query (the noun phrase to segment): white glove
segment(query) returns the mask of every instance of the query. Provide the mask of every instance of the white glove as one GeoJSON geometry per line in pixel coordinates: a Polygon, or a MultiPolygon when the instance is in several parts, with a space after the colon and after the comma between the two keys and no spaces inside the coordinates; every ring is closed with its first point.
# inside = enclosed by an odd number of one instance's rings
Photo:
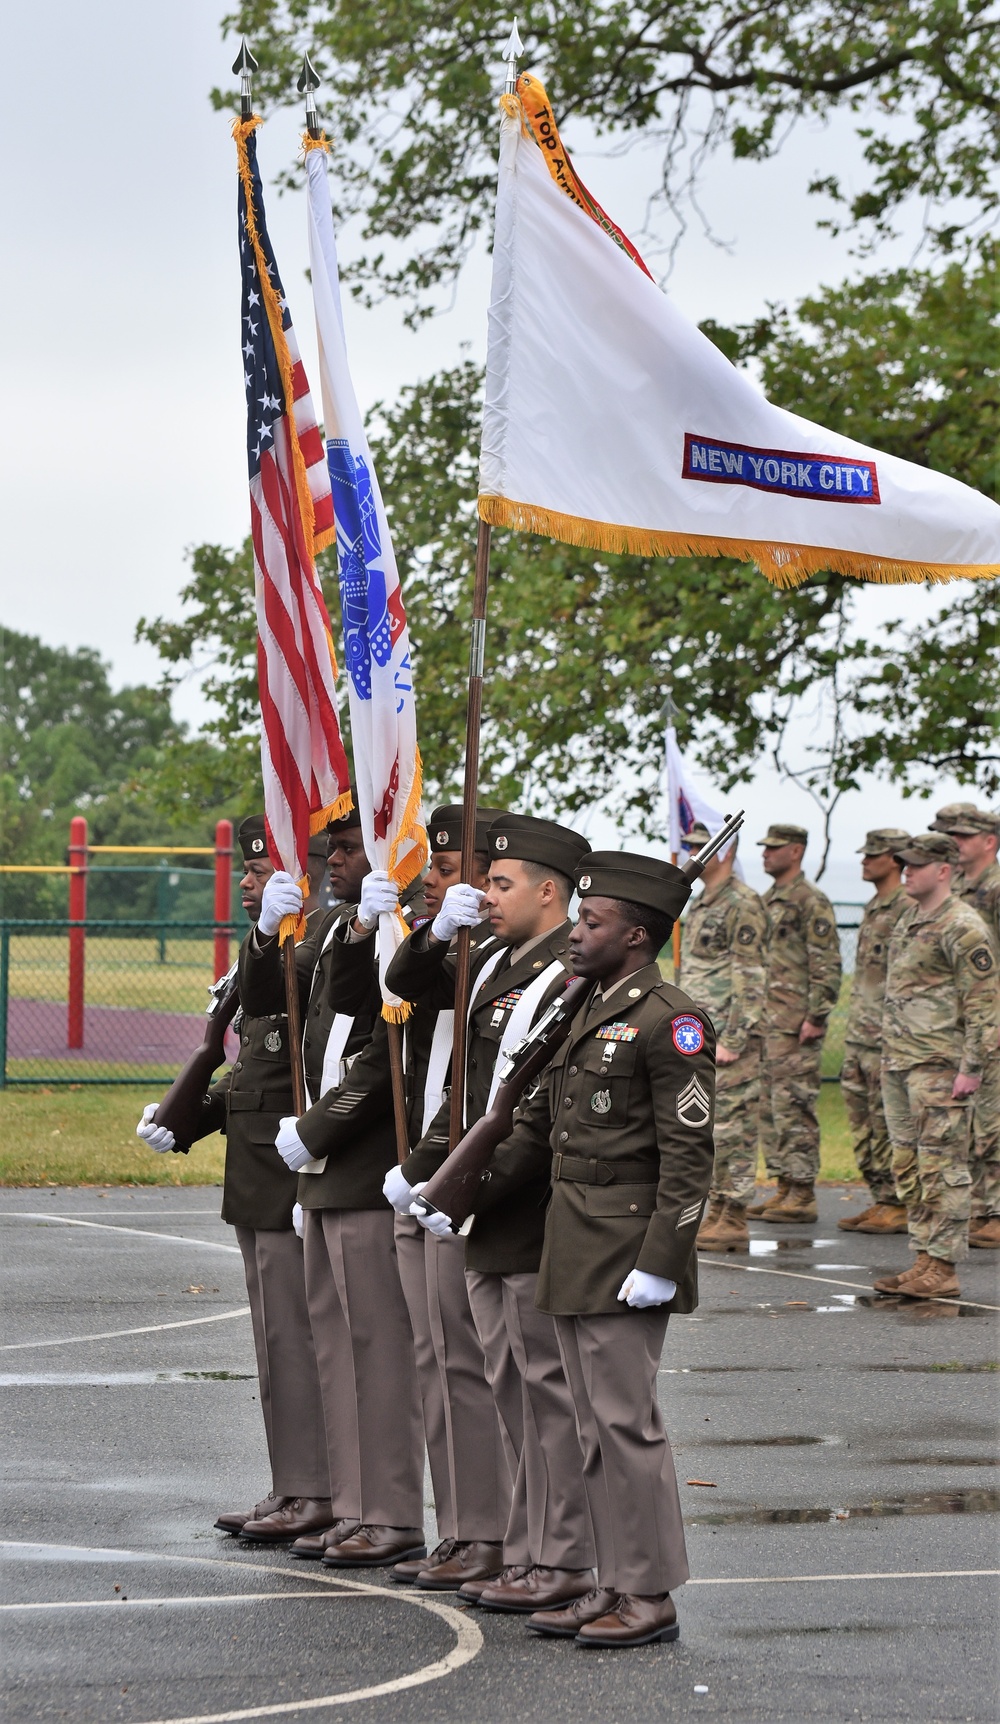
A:
{"type": "Polygon", "coordinates": [[[624,1301],[630,1308],[643,1309],[667,1303],[673,1299],[677,1290],[675,1281],[634,1269],[624,1282],[617,1296],[618,1301],[624,1301]]]}
{"type": "MultiPolygon", "coordinates": [[[[426,1230],[439,1237],[451,1236],[452,1231],[450,1218],[442,1212],[438,1211],[429,1215],[424,1213],[416,1203],[410,1205],[409,1213],[416,1218],[426,1230]]],[[[412,1195],[416,1196],[425,1189],[428,1181],[420,1181],[412,1189],[412,1195]]],[[[450,887],[449,892],[456,889],[450,887]]]]}
{"type": "Polygon", "coordinates": [[[398,1214],[409,1217],[414,1190],[403,1175],[400,1166],[394,1166],[388,1170],[383,1185],[383,1195],[398,1214]]]}
{"type": "Polygon", "coordinates": [[[270,877],[263,888],[261,910],[257,925],[260,933],[266,936],[274,935],[278,930],[281,920],[286,916],[298,916],[302,910],[303,898],[302,891],[287,872],[277,871],[270,877]]]}
{"type": "Polygon", "coordinates": [[[275,1142],[276,1149],[290,1171],[297,1172],[308,1162],[313,1159],[312,1151],[305,1146],[297,1131],[297,1116],[287,1116],[280,1119],[280,1126],[275,1142]]]}
{"type": "Polygon", "coordinates": [[[294,1232],[299,1239],[303,1239],[304,1229],[304,1215],[302,1205],[297,1202],[293,1205],[291,1220],[294,1232]]]}
{"type": "Polygon", "coordinates": [[[431,924],[431,932],[437,940],[443,943],[449,942],[461,927],[476,927],[480,921],[480,904],[486,892],[462,883],[448,887],[441,908],[431,924]]]}
{"type": "Polygon", "coordinates": [[[152,1119],[160,1104],[154,1103],[145,1107],[140,1121],[136,1128],[136,1134],[152,1149],[159,1154],[173,1150],[175,1146],[175,1135],[168,1127],[152,1125],[152,1119]]]}
{"type": "Polygon", "coordinates": [[[375,870],[368,874],[362,882],[357,920],[367,929],[374,929],[381,915],[395,913],[399,903],[399,888],[385,870],[375,870]]]}

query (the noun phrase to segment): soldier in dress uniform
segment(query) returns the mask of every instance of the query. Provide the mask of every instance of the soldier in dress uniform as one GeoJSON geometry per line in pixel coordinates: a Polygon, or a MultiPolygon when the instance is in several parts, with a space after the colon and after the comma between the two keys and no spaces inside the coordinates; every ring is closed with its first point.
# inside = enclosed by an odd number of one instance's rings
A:
{"type": "MultiPolygon", "coordinates": [[[[952,892],[979,912],[1000,945],[1000,867],[997,860],[1000,815],[963,803],[939,810],[932,829],[949,833],[958,845],[961,872],[953,879],[952,892]]],[[[983,1082],[973,1101],[973,1186],[969,1241],[970,1247],[990,1249],[1000,1248],[1000,1049],[984,1068],[983,1082]]]]}
{"type": "MultiPolygon", "coordinates": [[[[329,1531],[295,1541],[292,1552],[337,1567],[375,1566],[423,1553],[423,1434],[409,1320],[398,1277],[391,1214],[381,1193],[385,1173],[396,1158],[391,1091],[385,1072],[379,1086],[354,1086],[352,1065],[370,1042],[383,1000],[369,962],[367,986],[346,992],[331,986],[334,945],[349,938],[355,920],[373,928],[389,897],[384,876],[371,882],[354,788],[354,809],[330,826],[330,882],[340,904],[322,915],[296,952],[303,1020],[303,1063],[309,1106],[303,1116],[285,1115],[272,1139],[272,1156],[298,1175],[298,1198],[303,1210],[305,1281],[325,1415],[333,1512],[329,1531]]],[[[276,999],[284,983],[276,940],[253,954],[252,979],[257,1001],[276,999]]]]}
{"type": "Polygon", "coordinates": [[[905,1233],[907,1212],[897,1199],[892,1172],[892,1153],[882,1098],[881,1075],[881,1031],[889,941],[901,913],[912,904],[902,884],[902,870],[895,853],[910,840],[908,832],[891,828],[870,831],[862,848],[862,878],[876,887],[865,908],[859,931],[845,1037],[845,1048],[840,1082],[859,1172],[867,1184],[873,1201],[865,1210],[837,1221],[840,1230],[870,1233],[905,1233]]]}
{"type": "MultiPolygon", "coordinates": [[[[455,1590],[467,1581],[493,1578],[502,1568],[502,1542],[510,1511],[512,1480],[482,1349],[471,1311],[464,1271],[464,1241],[452,1234],[441,1240],[423,1229],[411,1214],[412,1188],[397,1164],[385,1175],[384,1194],[397,1211],[394,1221],[397,1264],[410,1318],[439,1539],[433,1552],[395,1564],[393,1579],[429,1590],[455,1590]]],[[[403,1029],[408,1143],[415,1146],[437,1114],[449,1085],[454,1013],[415,1003],[403,1029]]],[[[447,888],[461,881],[462,807],[450,805],[434,809],[429,825],[430,866],[423,883],[421,913],[410,920],[413,929],[424,928],[440,911],[447,888]]],[[[334,941],[332,986],[343,986],[351,974],[372,974],[374,940],[354,923],[351,942],[334,941]]],[[[380,1019],[371,1043],[351,1070],[352,1089],[370,1083],[384,1091],[389,1061],[387,1026],[380,1019]]],[[[476,813],[473,889],[482,894],[488,881],[487,831],[501,810],[481,808],[476,813]]],[[[484,940],[494,944],[485,920],[471,934],[473,958],[484,940]]]]}
{"type": "Polygon", "coordinates": [[[768,1172],[778,1183],[774,1196],[748,1211],[771,1223],[816,1221],[815,1180],[819,1170],[820,1138],[817,1105],[821,1084],[821,1054],[828,1018],[838,999],[842,965],[834,915],[829,899],[801,871],[808,835],[804,827],[773,823],[762,841],[763,866],[774,882],[763,897],[771,927],[765,1011],[765,1043],[762,1088],[761,1141],[768,1172]]]}
{"type": "Polygon", "coordinates": [[[951,883],[959,858],[955,839],[937,832],[917,836],[899,854],[911,907],[901,914],[890,940],[882,1030],[882,1083],[886,1118],[893,1149],[893,1171],[898,1199],[906,1205],[911,1249],[918,1255],[909,1271],[876,1280],[876,1290],[920,1298],[958,1296],[960,1289],[954,1265],[966,1254],[971,1198],[971,1102],[981,1085],[983,1072],[995,1052],[1000,1024],[997,947],[978,913],[952,894],[951,883]]]}
{"type": "MultiPolygon", "coordinates": [[[[749,1231],[745,1212],[755,1189],[758,1149],[764,1002],[769,931],[767,914],[760,896],[734,874],[737,840],[722,854],[717,854],[704,865],[704,890],[690,905],[683,926],[681,982],[700,1010],[711,1016],[717,1031],[716,1063],[715,1162],[709,1208],[697,1237],[697,1249],[716,1251],[749,1250],[749,1231]]],[[[708,829],[699,823],[683,838],[684,848],[693,853],[710,840],[708,829]]]]}
{"type": "MultiPolygon", "coordinates": [[[[215,1524],[220,1530],[258,1542],[282,1543],[329,1526],[332,1518],[323,1409],[306,1296],[302,1244],[291,1223],[298,1182],[273,1153],[274,1138],[281,1116],[290,1110],[292,1092],[286,1015],[282,997],[258,1013],[249,1001],[248,962],[259,936],[272,940],[283,914],[297,908],[301,896],[285,875],[276,875],[268,856],[263,815],[244,819],[237,834],[246,868],[241,882],[242,905],[254,925],[241,945],[238,976],[241,1006],[233,1025],[241,1043],[237,1061],[206,1095],[203,1136],[218,1129],[225,1133],[226,1145],[222,1218],[234,1227],[244,1261],[272,1480],[271,1495],[250,1511],[221,1514],[215,1524]]],[[[173,1149],[173,1133],[150,1123],[156,1104],[146,1109],[137,1133],[159,1151],[173,1149]]]]}
{"type": "MultiPolygon", "coordinates": [[[[535,1308],[535,1291],[542,1244],[547,1178],[540,1168],[536,1180],[474,1221],[466,1243],[466,1271],[470,1300],[515,1480],[511,1513],[504,1539],[504,1568],[498,1579],[463,1583],[459,1596],[493,1610],[530,1613],[545,1603],[560,1603],[590,1589],[593,1545],[572,1402],[551,1318],[535,1308]]],[[[504,1050],[520,1041],[551,1000],[564,989],[571,966],[568,951],[573,868],[590,847],[582,835],[551,821],[512,814],[500,817],[489,829],[490,885],[483,899],[495,941],[480,946],[473,958],[464,1097],[467,1128],[487,1112],[502,1069],[504,1050]]],[[[454,973],[448,946],[459,925],[477,924],[480,895],[461,882],[449,889],[437,918],[402,945],[389,971],[390,986],[407,997],[446,1007],[454,1000],[454,973]]],[[[445,1105],[400,1172],[417,1192],[448,1154],[449,1105],[445,1105]]],[[[448,1223],[429,1217],[429,1231],[448,1223]]]]}
{"type": "Polygon", "coordinates": [[[536,1186],[543,1168],[552,1182],[537,1291],[537,1306],[552,1317],[575,1406],[596,1545],[596,1586],[561,1609],[542,1609],[530,1618],[531,1629],[589,1646],[625,1647],[678,1638],[672,1591],[688,1578],[683,1523],[672,1457],[657,1398],[657,1376],[669,1314],[694,1310],[697,1300],[696,1234],[712,1178],[715,1033],[707,1013],[661,977],[656,959],[691,891],[691,881],[669,863],[628,853],[592,852],[576,869],[582,909],[569,946],[574,970],[595,983],[534,1096],[521,1109],[512,1133],[493,1158],[482,1220],[510,1204],[512,1192],[536,1186]]]}

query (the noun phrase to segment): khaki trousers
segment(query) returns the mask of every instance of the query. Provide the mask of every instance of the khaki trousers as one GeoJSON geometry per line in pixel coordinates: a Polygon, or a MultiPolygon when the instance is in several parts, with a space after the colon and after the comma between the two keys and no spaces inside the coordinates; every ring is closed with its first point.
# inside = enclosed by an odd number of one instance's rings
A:
{"type": "Polygon", "coordinates": [[[411,1218],[396,1216],[394,1227],[399,1275],[410,1319],[439,1536],[464,1541],[501,1542],[509,1519],[512,1479],[494,1400],[487,1378],[483,1349],[474,1324],[464,1272],[464,1240],[434,1237],[411,1218]]]}
{"type": "Polygon", "coordinates": [[[259,1230],[239,1226],[234,1229],[243,1257],[257,1363],[260,1397],[272,1477],[272,1491],[280,1496],[325,1499],[330,1493],[322,1401],[306,1296],[302,1243],[292,1230],[259,1230]]]}
{"type": "Polygon", "coordinates": [[[306,1288],[325,1417],[334,1517],[353,1516],[368,1524],[419,1529],[423,1524],[423,1433],[411,1330],[398,1274],[391,1209],[379,1210],[306,1210],[304,1220],[306,1288]]]}
{"type": "MultiPolygon", "coordinates": [[[[467,1271],[470,1302],[494,1382],[501,1378],[512,1358],[519,1382],[521,1443],[508,1534],[504,1541],[504,1562],[536,1564],[553,1568],[586,1569],[594,1565],[594,1550],[574,1404],[564,1372],[552,1317],[535,1307],[536,1273],[501,1275],[467,1271]]],[[[499,1397],[497,1405],[502,1425],[508,1422],[499,1397]]]]}
{"type": "Polygon", "coordinates": [[[662,1307],[617,1314],[553,1318],[565,1370],[573,1395],[584,1456],[584,1476],[597,1547],[597,1586],[621,1593],[653,1595],[671,1592],[689,1578],[682,1516],[673,1461],[656,1394],[657,1376],[668,1317],[662,1307]]]}

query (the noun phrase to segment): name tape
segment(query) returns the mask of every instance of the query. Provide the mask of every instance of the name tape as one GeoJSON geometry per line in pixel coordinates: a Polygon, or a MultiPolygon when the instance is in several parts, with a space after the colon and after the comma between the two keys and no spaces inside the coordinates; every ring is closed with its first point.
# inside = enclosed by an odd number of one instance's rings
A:
{"type": "Polygon", "coordinates": [[[686,433],[682,477],[705,482],[745,486],[770,492],[825,501],[860,504],[881,504],[875,461],[829,456],[806,456],[782,450],[769,450],[709,439],[686,433]]]}

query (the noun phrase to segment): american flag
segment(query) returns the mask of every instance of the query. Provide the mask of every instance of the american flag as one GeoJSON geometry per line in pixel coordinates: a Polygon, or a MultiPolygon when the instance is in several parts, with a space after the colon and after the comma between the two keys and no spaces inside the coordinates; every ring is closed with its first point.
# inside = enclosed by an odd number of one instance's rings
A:
{"type": "Polygon", "coordinates": [[[309,834],[349,807],[349,769],[340,734],[334,690],[336,671],[330,624],[315,567],[315,552],[334,539],[333,503],[326,454],[266,227],[252,121],[234,128],[239,158],[239,234],[242,281],[242,346],[247,402],[247,443],[258,636],[258,675],[262,724],[261,751],[268,843],[272,861],[299,879],[305,874],[309,834]]]}

